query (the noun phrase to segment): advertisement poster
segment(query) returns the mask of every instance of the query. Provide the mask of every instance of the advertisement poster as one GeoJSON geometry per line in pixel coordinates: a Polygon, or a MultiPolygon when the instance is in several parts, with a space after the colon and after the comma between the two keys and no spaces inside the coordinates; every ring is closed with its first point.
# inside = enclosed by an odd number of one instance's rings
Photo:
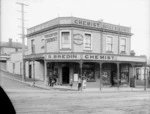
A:
{"type": "Polygon", "coordinates": [[[78,74],[74,74],[74,81],[78,81],[78,74]]]}

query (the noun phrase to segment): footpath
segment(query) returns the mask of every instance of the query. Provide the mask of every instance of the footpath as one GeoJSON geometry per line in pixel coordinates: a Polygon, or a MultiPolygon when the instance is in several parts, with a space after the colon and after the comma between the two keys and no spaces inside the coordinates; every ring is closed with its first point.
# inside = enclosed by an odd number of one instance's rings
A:
{"type": "MultiPolygon", "coordinates": [[[[14,74],[7,72],[4,70],[0,70],[0,74],[2,77],[17,81],[18,82],[26,84],[33,87],[37,87],[42,89],[54,91],[78,91],[77,86],[77,84],[75,84],[71,87],[68,85],[55,85],[52,87],[47,86],[49,85],[45,85],[43,81],[39,80],[35,80],[28,78],[27,78],[23,81],[22,82],[22,77],[20,75],[14,74]]],[[[100,88],[96,87],[98,88],[89,88],[87,87],[86,89],[82,89],[82,92],[138,92],[136,91],[143,92],[141,91],[145,92],[144,91],[148,92],[146,91],[150,92],[150,88],[146,88],[146,89],[145,91],[144,87],[138,87],[134,88],[128,87],[102,87],[100,91],[100,88]]]]}

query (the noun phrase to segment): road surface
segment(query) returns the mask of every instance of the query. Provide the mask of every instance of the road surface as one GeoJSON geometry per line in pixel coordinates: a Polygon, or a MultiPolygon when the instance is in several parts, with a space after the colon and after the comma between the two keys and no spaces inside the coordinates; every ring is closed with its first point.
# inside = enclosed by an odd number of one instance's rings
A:
{"type": "Polygon", "coordinates": [[[2,77],[2,86],[5,90],[12,101],[13,104],[17,113],[18,114],[150,114],[150,93],[149,91],[125,92],[94,92],[95,91],[91,92],[65,91],[58,91],[45,90],[27,85],[7,78],[2,77]]]}

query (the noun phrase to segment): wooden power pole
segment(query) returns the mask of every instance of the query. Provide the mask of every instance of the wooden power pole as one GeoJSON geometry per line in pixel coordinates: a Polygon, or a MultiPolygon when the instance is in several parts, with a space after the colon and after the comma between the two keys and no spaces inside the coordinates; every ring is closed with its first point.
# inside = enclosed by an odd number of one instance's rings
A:
{"type": "Polygon", "coordinates": [[[28,6],[29,5],[22,3],[17,3],[19,2],[15,3],[21,6],[21,12],[20,10],[21,14],[21,18],[22,26],[21,25],[22,31],[22,35],[21,33],[22,39],[22,81],[25,81],[25,64],[24,60],[25,50],[25,26],[24,21],[25,23],[24,16],[24,12],[25,14],[24,10],[24,6],[28,6]]]}

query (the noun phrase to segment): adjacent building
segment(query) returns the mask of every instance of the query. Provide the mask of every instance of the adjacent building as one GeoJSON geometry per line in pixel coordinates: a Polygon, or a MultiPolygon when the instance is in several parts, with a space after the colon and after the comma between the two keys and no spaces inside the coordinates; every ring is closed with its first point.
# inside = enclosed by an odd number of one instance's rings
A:
{"type": "Polygon", "coordinates": [[[22,44],[21,43],[12,41],[12,39],[9,39],[9,42],[0,42],[0,63],[1,65],[0,66],[3,68],[7,67],[6,66],[6,61],[10,58],[10,54],[15,53],[13,52],[18,52],[22,50],[22,44]]]}
{"type": "Polygon", "coordinates": [[[107,23],[101,21],[97,21],[79,18],[73,17],[59,17],[44,23],[38,25],[28,29],[27,32],[27,41],[28,49],[24,57],[25,69],[25,76],[31,78],[37,78],[47,83],[47,77],[50,71],[55,71],[58,75],[58,80],[59,84],[69,84],[71,79],[75,82],[78,81],[78,78],[84,76],[87,80],[87,86],[95,85],[99,87],[107,85],[111,86],[122,85],[122,86],[126,85],[128,86],[130,82],[130,79],[136,76],[136,67],[141,67],[146,65],[147,58],[143,56],[136,56],[131,50],[131,38],[133,34],[131,32],[131,28],[129,27],[107,23]]]}

